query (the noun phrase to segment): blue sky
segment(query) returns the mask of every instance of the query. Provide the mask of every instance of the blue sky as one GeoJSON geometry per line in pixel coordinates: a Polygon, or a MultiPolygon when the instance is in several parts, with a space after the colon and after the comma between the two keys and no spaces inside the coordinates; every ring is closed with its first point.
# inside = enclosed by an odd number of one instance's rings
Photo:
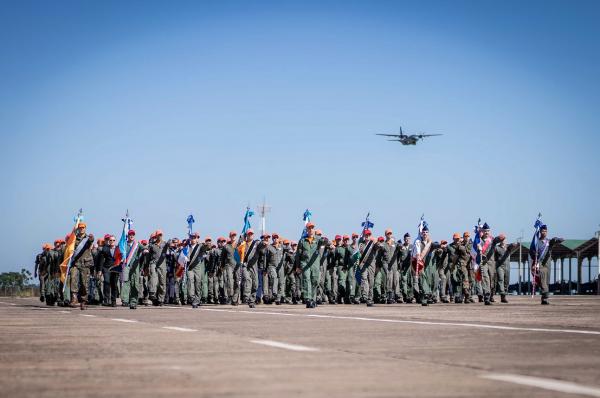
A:
{"type": "Polygon", "coordinates": [[[536,214],[541,211],[553,234],[571,238],[590,238],[600,227],[599,178],[600,71],[600,6],[594,1],[466,2],[152,2],[4,1],[0,21],[0,131],[3,141],[0,158],[4,190],[0,203],[4,228],[0,232],[4,255],[0,271],[31,264],[42,243],[65,235],[78,208],[83,207],[91,233],[119,233],[122,214],[128,209],[141,236],[161,227],[168,236],[184,235],[186,215],[193,213],[201,234],[215,237],[241,227],[244,206],[256,206],[264,196],[273,207],[267,229],[296,239],[301,229],[303,209],[311,208],[315,221],[327,235],[357,231],[364,216],[370,210],[377,235],[390,226],[399,234],[415,231],[420,215],[424,212],[436,240],[470,228],[479,216],[490,223],[495,233],[504,232],[513,240],[523,232],[528,240],[536,214]],[[412,147],[403,147],[373,134],[397,131],[400,124],[408,132],[444,133],[412,147]]]}

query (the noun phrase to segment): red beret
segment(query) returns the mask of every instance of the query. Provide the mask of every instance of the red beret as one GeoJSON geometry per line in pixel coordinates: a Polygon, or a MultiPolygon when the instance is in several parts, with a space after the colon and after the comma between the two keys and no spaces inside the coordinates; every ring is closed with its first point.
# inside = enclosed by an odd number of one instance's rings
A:
{"type": "Polygon", "coordinates": [[[351,238],[347,235],[344,235],[343,238],[343,240],[348,240],[351,238]]]}
{"type": "Polygon", "coordinates": [[[129,230],[127,235],[136,235],[136,234],[135,230],[131,229],[132,230],[129,230]]]}
{"type": "Polygon", "coordinates": [[[342,238],[342,236],[340,235],[336,235],[335,238],[335,240],[341,240],[342,238]]]}
{"type": "Polygon", "coordinates": [[[377,239],[378,242],[384,242],[385,240],[385,238],[381,236],[380,235],[377,239]]]}
{"type": "Polygon", "coordinates": [[[370,236],[372,234],[370,230],[368,229],[367,228],[364,232],[365,237],[366,236],[370,236]]]}

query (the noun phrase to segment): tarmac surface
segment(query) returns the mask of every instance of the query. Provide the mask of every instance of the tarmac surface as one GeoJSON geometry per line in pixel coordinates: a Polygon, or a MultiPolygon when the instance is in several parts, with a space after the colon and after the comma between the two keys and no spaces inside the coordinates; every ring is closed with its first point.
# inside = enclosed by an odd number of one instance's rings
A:
{"type": "Polygon", "coordinates": [[[426,307],[414,304],[377,305],[371,309],[363,305],[324,305],[312,310],[300,305],[260,305],[254,310],[244,306],[204,306],[199,309],[172,306],[127,308],[91,307],[85,310],[45,306],[36,299],[0,298],[0,397],[216,397],[281,397],[294,396],[323,397],[523,397],[600,396],[600,296],[577,297],[551,297],[551,306],[540,306],[538,297],[509,297],[510,304],[436,304],[426,307]]]}

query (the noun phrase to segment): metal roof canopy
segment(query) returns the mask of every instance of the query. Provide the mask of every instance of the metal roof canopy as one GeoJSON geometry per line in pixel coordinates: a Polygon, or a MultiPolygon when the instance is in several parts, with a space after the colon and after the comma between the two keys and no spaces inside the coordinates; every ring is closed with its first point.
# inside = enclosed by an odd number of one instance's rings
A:
{"type": "MultiPolygon", "coordinates": [[[[568,258],[580,258],[580,259],[596,257],[598,256],[598,238],[595,237],[588,240],[572,239],[567,239],[561,243],[553,247],[551,254],[553,260],[568,258]]],[[[532,242],[521,242],[522,249],[521,252],[521,262],[525,262],[528,260],[529,248],[532,242]]],[[[518,249],[512,253],[510,261],[515,262],[519,262],[519,253],[518,249]]]]}

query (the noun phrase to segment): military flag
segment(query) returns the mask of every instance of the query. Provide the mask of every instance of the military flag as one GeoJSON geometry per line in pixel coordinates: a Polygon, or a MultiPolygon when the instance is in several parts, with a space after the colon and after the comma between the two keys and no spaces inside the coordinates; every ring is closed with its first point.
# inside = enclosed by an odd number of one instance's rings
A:
{"type": "Polygon", "coordinates": [[[424,268],[425,264],[423,258],[421,258],[421,253],[423,238],[423,231],[429,231],[428,224],[424,218],[424,213],[420,219],[418,226],[418,230],[417,237],[413,243],[411,254],[411,262],[416,274],[417,279],[424,268]]]}
{"type": "Polygon", "coordinates": [[[78,213],[74,218],[75,224],[71,233],[67,235],[64,253],[63,260],[59,267],[60,271],[60,282],[63,283],[63,297],[70,297],[71,293],[69,283],[67,283],[71,269],[72,260],[82,249],[85,245],[88,239],[87,237],[80,241],[79,245],[75,247],[76,237],[76,231],[80,223],[83,222],[83,212],[81,208],[78,213]]]}
{"type": "Polygon", "coordinates": [[[479,218],[476,226],[474,226],[474,237],[470,253],[471,254],[473,271],[475,271],[475,275],[477,282],[482,280],[481,270],[482,252],[488,249],[486,248],[491,244],[492,240],[491,238],[486,241],[481,241],[480,231],[482,230],[481,219],[479,218]]]}
{"type": "Polygon", "coordinates": [[[307,236],[307,229],[306,227],[309,222],[310,222],[312,215],[312,213],[308,210],[310,209],[306,209],[303,215],[304,228],[303,229],[300,240],[301,239],[304,238],[307,236]]]}
{"type": "MultiPolygon", "coordinates": [[[[121,281],[122,279],[122,273],[129,260],[127,250],[127,236],[131,228],[133,221],[129,216],[128,209],[125,216],[122,220],[123,224],[122,233],[119,240],[118,245],[115,251],[115,264],[113,270],[121,273],[121,281]]],[[[130,251],[133,252],[133,250],[130,251]]]]}

